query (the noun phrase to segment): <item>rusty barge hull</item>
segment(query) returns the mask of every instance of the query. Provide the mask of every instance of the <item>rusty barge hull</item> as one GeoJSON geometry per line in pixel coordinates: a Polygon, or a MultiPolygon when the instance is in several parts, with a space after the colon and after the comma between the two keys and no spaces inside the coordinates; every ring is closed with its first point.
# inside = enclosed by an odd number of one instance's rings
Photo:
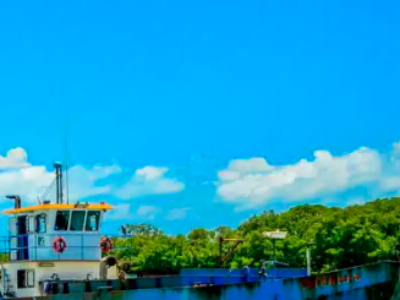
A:
{"type": "Polygon", "coordinates": [[[255,271],[240,275],[234,274],[227,274],[230,276],[222,276],[221,272],[209,271],[217,274],[206,274],[207,270],[193,270],[177,277],[139,278],[129,278],[124,281],[116,280],[82,282],[70,283],[67,291],[63,290],[64,283],[59,283],[57,293],[33,298],[20,298],[18,299],[53,300],[57,299],[64,300],[77,299],[128,300],[136,299],[155,300],[204,300],[208,299],[217,300],[300,300],[329,299],[384,300],[395,299],[394,291],[399,278],[399,264],[392,262],[382,262],[314,276],[290,278],[261,278],[255,271]]]}

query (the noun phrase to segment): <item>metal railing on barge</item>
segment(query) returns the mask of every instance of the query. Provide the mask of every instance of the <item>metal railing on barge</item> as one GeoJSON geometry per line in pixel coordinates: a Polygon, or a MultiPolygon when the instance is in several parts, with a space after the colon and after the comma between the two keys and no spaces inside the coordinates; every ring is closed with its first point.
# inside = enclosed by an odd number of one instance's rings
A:
{"type": "Polygon", "coordinates": [[[112,242],[112,248],[110,254],[115,253],[115,251],[126,251],[132,248],[132,240],[129,236],[113,235],[91,234],[92,235],[75,233],[55,234],[32,234],[0,236],[0,263],[11,261],[48,261],[81,260],[88,261],[99,260],[102,256],[102,252],[100,248],[100,243],[103,238],[110,238],[112,242]],[[66,242],[61,247],[57,247],[57,243],[60,239],[66,242]]]}

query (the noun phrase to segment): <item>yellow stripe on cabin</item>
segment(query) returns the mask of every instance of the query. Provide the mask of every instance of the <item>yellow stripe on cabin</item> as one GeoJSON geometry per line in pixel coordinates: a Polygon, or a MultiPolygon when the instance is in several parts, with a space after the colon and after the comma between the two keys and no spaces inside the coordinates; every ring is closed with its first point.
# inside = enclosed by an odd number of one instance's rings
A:
{"type": "Polygon", "coordinates": [[[35,211],[40,210],[50,210],[71,209],[75,209],[96,210],[110,210],[114,207],[108,204],[90,204],[86,205],[85,203],[80,203],[78,204],[44,204],[31,206],[23,207],[16,209],[9,209],[5,211],[1,212],[4,214],[15,214],[35,211]]]}

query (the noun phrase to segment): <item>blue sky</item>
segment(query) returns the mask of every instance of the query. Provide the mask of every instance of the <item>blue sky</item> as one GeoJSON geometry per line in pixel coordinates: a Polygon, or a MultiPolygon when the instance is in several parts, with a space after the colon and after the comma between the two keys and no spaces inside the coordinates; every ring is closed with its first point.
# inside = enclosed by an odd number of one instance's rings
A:
{"type": "Polygon", "coordinates": [[[0,176],[0,195],[15,190],[28,198],[41,186],[51,180],[51,162],[65,159],[64,143],[65,119],[69,120],[69,162],[75,169],[71,170],[71,192],[78,198],[105,199],[121,208],[108,222],[111,229],[122,223],[150,221],[171,233],[184,232],[199,226],[213,227],[224,224],[234,226],[252,214],[267,209],[281,210],[304,202],[345,204],[368,200],[375,196],[395,195],[400,188],[397,178],[397,147],[392,145],[400,140],[397,120],[400,109],[398,80],[400,73],[399,4],[394,1],[305,1],[207,1],[156,1],[111,3],[107,1],[26,1],[0,3],[0,125],[2,129],[0,143],[3,166],[0,176]],[[315,150],[323,150],[318,161],[313,164],[315,150]],[[301,159],[307,159],[311,165],[297,164],[301,159]],[[10,157],[5,158],[8,150],[17,148],[10,157]]]}

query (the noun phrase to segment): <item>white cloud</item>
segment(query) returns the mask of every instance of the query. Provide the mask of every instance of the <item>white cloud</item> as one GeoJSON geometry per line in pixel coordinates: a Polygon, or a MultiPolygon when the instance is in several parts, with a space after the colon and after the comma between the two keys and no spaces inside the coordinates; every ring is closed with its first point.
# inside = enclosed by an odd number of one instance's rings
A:
{"type": "Polygon", "coordinates": [[[168,220],[173,220],[184,219],[186,216],[188,210],[190,210],[190,208],[175,208],[177,209],[173,209],[168,212],[166,218],[168,220]]]}
{"type": "Polygon", "coordinates": [[[393,151],[396,152],[400,153],[400,140],[399,142],[395,142],[393,145],[393,151]]]}
{"type": "Polygon", "coordinates": [[[163,167],[159,167],[159,168],[152,166],[147,166],[143,168],[136,170],[135,175],[138,179],[140,178],[148,181],[151,180],[155,180],[161,178],[168,170],[167,168],[163,167]]]}
{"type": "Polygon", "coordinates": [[[340,156],[332,156],[328,151],[314,151],[314,160],[310,161],[303,159],[292,165],[271,165],[263,158],[255,158],[236,160],[231,161],[226,169],[218,172],[217,193],[224,201],[235,204],[242,208],[250,208],[263,205],[272,200],[280,200],[293,202],[334,195],[359,186],[374,186],[381,191],[389,191],[400,190],[400,177],[395,176],[395,163],[400,163],[400,158],[395,155],[400,154],[400,143],[395,143],[391,155],[382,154],[370,148],[362,147],[348,154],[340,156]]]}
{"type": "Polygon", "coordinates": [[[6,169],[24,167],[30,166],[30,165],[27,161],[27,154],[25,150],[21,148],[17,147],[19,148],[14,148],[9,150],[5,156],[0,156],[0,169],[6,169]]]}
{"type": "Polygon", "coordinates": [[[178,180],[174,178],[169,178],[165,176],[169,168],[161,167],[148,166],[141,169],[138,169],[128,182],[118,190],[114,193],[119,197],[123,199],[128,199],[145,195],[166,194],[176,193],[181,191],[186,187],[183,183],[178,180]]]}
{"type": "Polygon", "coordinates": [[[15,194],[19,195],[23,197],[23,201],[27,201],[29,202],[36,201],[36,197],[40,194],[43,189],[51,183],[54,177],[52,173],[48,172],[44,166],[31,166],[22,168],[9,170],[0,172],[0,196],[4,197],[5,196],[11,194],[15,194]]]}
{"type": "MultiPolygon", "coordinates": [[[[0,196],[4,197],[5,195],[12,194],[20,195],[25,202],[36,202],[42,195],[46,194],[45,200],[55,201],[55,185],[51,185],[55,178],[54,172],[47,170],[45,166],[35,166],[27,164],[29,166],[19,167],[14,166],[12,169],[7,169],[0,172],[0,196]]],[[[80,166],[75,166],[69,169],[68,175],[69,191],[69,200],[74,201],[87,197],[111,193],[112,185],[107,185],[97,186],[97,181],[110,175],[122,171],[116,166],[112,165],[110,166],[96,166],[91,168],[87,168],[80,166]]],[[[63,196],[66,198],[65,191],[63,196]]]]}
{"type": "Polygon", "coordinates": [[[111,175],[119,173],[122,171],[118,166],[114,165],[108,166],[95,166],[91,168],[86,168],[82,166],[75,166],[69,169],[68,175],[69,187],[69,191],[70,199],[73,201],[80,200],[78,199],[94,196],[111,194],[113,189],[113,185],[109,184],[98,185],[97,181],[108,177],[111,175]]]}
{"type": "MultiPolygon", "coordinates": [[[[157,168],[152,166],[148,166],[141,169],[136,170],[130,181],[120,188],[111,176],[122,173],[123,170],[117,165],[113,164],[111,165],[97,165],[89,167],[78,165],[71,167],[68,172],[69,194],[70,201],[82,200],[87,197],[105,195],[120,196],[126,199],[144,195],[172,193],[181,191],[185,186],[176,179],[164,177],[168,170],[164,167],[157,168]]],[[[21,196],[24,202],[36,203],[38,196],[46,195],[46,200],[55,200],[55,185],[51,185],[55,178],[54,170],[48,170],[46,166],[34,165],[27,161],[27,154],[23,148],[16,148],[8,151],[5,156],[0,156],[0,198],[10,194],[16,194],[21,196]]],[[[129,210],[129,206],[124,208],[129,210]]]]}
{"type": "Polygon", "coordinates": [[[161,211],[157,207],[146,205],[141,206],[136,210],[132,209],[132,205],[128,203],[122,203],[115,205],[113,210],[106,215],[107,220],[151,220],[155,218],[155,216],[161,211]]]}
{"type": "Polygon", "coordinates": [[[131,219],[132,217],[131,209],[130,204],[126,203],[122,203],[124,204],[120,204],[114,205],[114,209],[109,212],[106,214],[105,215],[105,220],[122,220],[131,219]]]}
{"type": "Polygon", "coordinates": [[[379,186],[380,190],[385,191],[393,191],[399,189],[400,185],[400,177],[398,176],[390,176],[388,177],[383,177],[380,182],[379,186]]]}
{"type": "Polygon", "coordinates": [[[140,206],[137,211],[137,214],[139,218],[144,219],[154,219],[155,215],[160,211],[159,209],[153,206],[140,206]]]}

